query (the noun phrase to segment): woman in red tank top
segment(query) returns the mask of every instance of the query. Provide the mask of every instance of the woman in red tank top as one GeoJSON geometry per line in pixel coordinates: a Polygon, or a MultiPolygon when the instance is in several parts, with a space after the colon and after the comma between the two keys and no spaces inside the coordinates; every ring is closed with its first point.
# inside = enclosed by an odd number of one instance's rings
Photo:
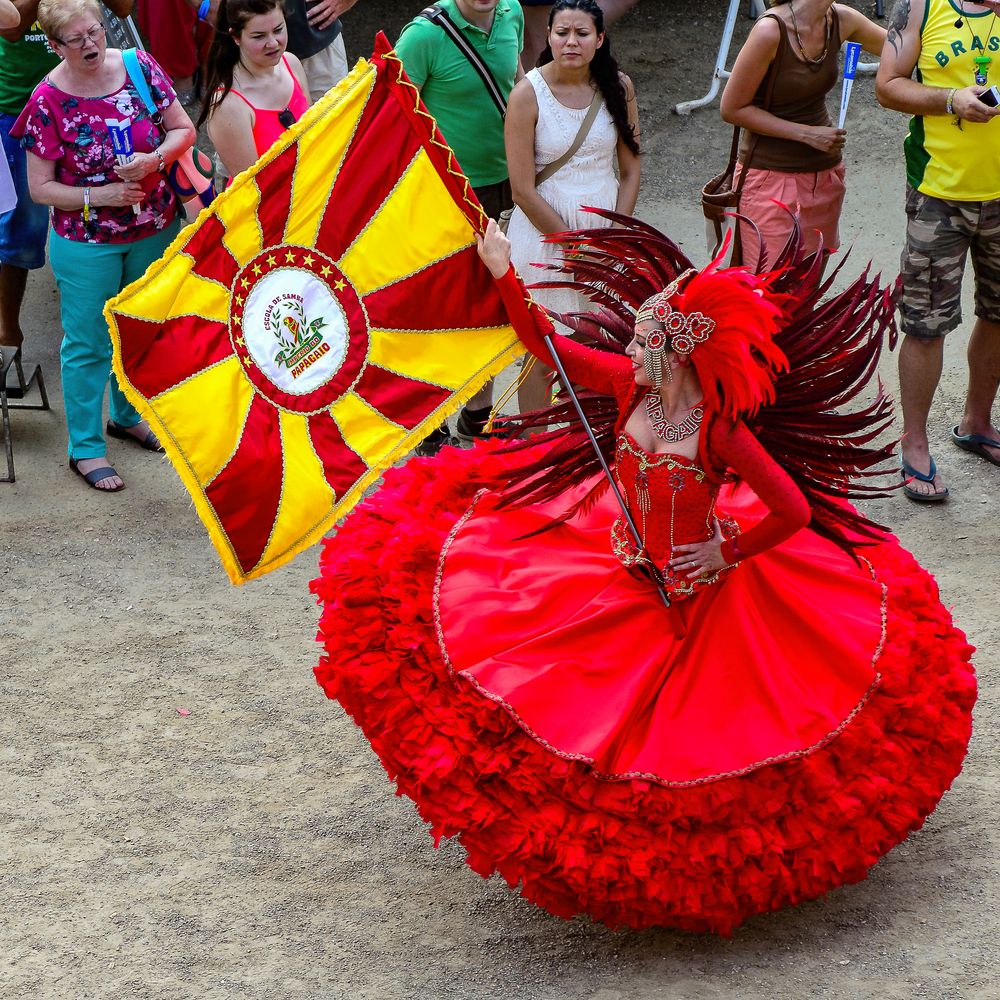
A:
{"type": "Polygon", "coordinates": [[[197,124],[207,123],[209,134],[228,173],[232,177],[251,166],[287,128],[300,118],[309,105],[307,83],[300,61],[292,54],[286,53],[287,35],[281,0],[226,0],[219,8],[216,37],[209,55],[207,97],[197,124]]]}
{"type": "Polygon", "coordinates": [[[772,0],[773,9],[758,20],[736,60],[719,108],[724,120],[743,129],[739,172],[750,162],[740,201],[740,212],[755,224],[741,226],[744,264],[757,267],[762,249],[766,250],[768,266],[773,266],[795,223],[783,205],[798,213],[807,252],[814,251],[821,241],[827,252],[839,248],[839,219],[846,189],[842,156],[847,131],[833,126],[825,100],[839,80],[838,57],[841,42],[856,41],[868,52],[879,56],[887,32],[850,6],[825,0],[772,0]],[[765,110],[769,71],[778,62],[771,101],[765,110]]]}

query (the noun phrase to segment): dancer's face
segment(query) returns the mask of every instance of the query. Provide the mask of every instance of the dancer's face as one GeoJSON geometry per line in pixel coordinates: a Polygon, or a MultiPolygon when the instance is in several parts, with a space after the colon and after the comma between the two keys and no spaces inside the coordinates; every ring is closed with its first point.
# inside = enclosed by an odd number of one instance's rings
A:
{"type": "Polygon", "coordinates": [[[605,34],[597,32],[595,20],[583,10],[562,10],[555,14],[548,35],[548,39],[554,61],[557,65],[568,68],[585,66],[591,63],[597,50],[604,42],[605,34]]]}
{"type": "MultiPolygon", "coordinates": [[[[651,387],[651,382],[644,368],[645,346],[646,340],[650,332],[663,329],[657,322],[649,320],[636,323],[633,339],[629,343],[625,351],[632,363],[632,372],[636,386],[651,387]]],[[[667,364],[672,356],[670,352],[664,352],[664,364],[667,364]]]]}
{"type": "Polygon", "coordinates": [[[234,39],[239,47],[241,62],[250,69],[274,67],[281,60],[287,45],[287,38],[285,22],[281,6],[270,12],[253,16],[246,23],[238,35],[234,35],[234,39]]]}

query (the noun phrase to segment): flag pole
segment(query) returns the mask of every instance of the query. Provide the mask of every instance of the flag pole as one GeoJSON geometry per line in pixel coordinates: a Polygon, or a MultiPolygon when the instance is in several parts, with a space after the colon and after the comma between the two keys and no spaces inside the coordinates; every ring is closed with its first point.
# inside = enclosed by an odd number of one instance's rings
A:
{"type": "MultiPolygon", "coordinates": [[[[602,452],[593,430],[583,410],[576,391],[568,377],[551,335],[545,334],[542,339],[550,352],[563,385],[568,393],[593,449],[598,459],[604,474],[614,494],[638,550],[643,548],[638,529],[621,493],[602,452]]],[[[671,601],[662,584],[650,574],[650,578],[655,585],[665,607],[671,607],[671,601]]]]}

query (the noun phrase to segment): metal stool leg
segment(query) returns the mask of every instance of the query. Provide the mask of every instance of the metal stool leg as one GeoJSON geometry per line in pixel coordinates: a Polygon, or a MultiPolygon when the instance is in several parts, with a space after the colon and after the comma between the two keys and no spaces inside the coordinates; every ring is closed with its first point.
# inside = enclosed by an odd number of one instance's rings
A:
{"type": "Polygon", "coordinates": [[[26,379],[22,364],[20,349],[9,350],[0,350],[0,411],[7,464],[7,477],[0,477],[0,482],[15,482],[12,440],[9,411],[13,409],[38,410],[49,410],[50,406],[41,369],[38,364],[26,379]],[[39,391],[40,403],[11,402],[8,397],[16,392],[17,398],[23,399],[36,385],[39,391]],[[14,368],[17,383],[12,393],[8,393],[7,384],[7,377],[10,367],[14,368]]]}
{"type": "Polygon", "coordinates": [[[0,477],[0,482],[14,483],[15,477],[9,411],[6,388],[6,365],[1,365],[0,370],[0,375],[4,380],[0,387],[0,413],[2,413],[2,430],[7,462],[7,477],[0,477]]]}

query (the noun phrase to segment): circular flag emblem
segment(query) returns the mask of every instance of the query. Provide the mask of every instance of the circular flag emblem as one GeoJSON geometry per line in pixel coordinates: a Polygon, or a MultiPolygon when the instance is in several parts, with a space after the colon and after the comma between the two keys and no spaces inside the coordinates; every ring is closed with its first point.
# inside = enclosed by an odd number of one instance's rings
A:
{"type": "Polygon", "coordinates": [[[368,348],[368,322],[358,294],[332,260],[313,248],[286,246],[267,249],[242,268],[233,283],[229,330],[232,344],[250,381],[261,394],[282,409],[300,413],[315,413],[328,408],[354,385],[363,370],[368,348]]]}

